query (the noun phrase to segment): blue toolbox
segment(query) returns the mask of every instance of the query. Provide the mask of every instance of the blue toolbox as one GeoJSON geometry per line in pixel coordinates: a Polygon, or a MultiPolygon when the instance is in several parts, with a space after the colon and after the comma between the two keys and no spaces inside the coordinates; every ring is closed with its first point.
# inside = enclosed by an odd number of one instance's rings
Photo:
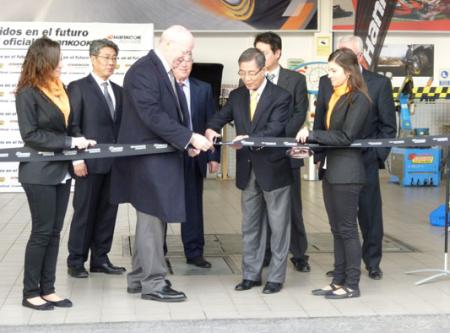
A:
{"type": "Polygon", "coordinates": [[[391,153],[391,182],[397,182],[404,186],[439,186],[440,182],[440,172],[441,150],[438,148],[392,148],[391,153]]]}

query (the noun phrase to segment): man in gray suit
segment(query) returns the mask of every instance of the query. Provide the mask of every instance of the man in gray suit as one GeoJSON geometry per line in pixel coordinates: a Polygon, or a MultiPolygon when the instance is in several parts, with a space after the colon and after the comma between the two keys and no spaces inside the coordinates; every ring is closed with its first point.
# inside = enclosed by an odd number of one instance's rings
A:
{"type": "MultiPolygon", "coordinates": [[[[264,54],[266,60],[265,65],[266,76],[271,82],[288,91],[291,95],[293,104],[286,129],[286,135],[294,137],[303,124],[306,118],[308,107],[308,100],[306,82],[305,77],[300,73],[286,69],[280,66],[279,61],[281,56],[282,42],[281,37],[272,32],[267,32],[256,35],[254,42],[254,46],[264,54]]],[[[308,262],[309,256],[305,255],[307,248],[307,239],[302,214],[301,189],[300,167],[304,165],[302,159],[290,159],[293,178],[293,184],[291,188],[291,236],[290,251],[294,257],[290,259],[296,270],[302,272],[310,272],[310,267],[308,262]]],[[[270,238],[270,228],[269,230],[264,265],[268,266],[271,259],[270,238]]]]}
{"type": "MultiPolygon", "coordinates": [[[[236,157],[236,186],[242,190],[242,202],[243,223],[242,227],[243,247],[243,279],[234,289],[238,291],[247,290],[260,285],[265,250],[267,225],[265,215],[273,232],[270,238],[273,257],[271,261],[263,293],[269,294],[279,292],[285,280],[289,247],[290,229],[290,186],[292,179],[289,162],[285,157],[285,152],[277,148],[255,148],[238,146],[236,157]]],[[[262,52],[255,48],[250,48],[243,52],[239,59],[239,75],[244,85],[232,91],[226,104],[207,124],[206,136],[210,141],[219,135],[220,130],[227,122],[234,121],[237,135],[234,141],[239,141],[249,136],[262,137],[275,137],[284,136],[285,128],[290,112],[291,102],[291,97],[287,91],[271,83],[265,78],[264,71],[265,58],[262,52]]]]}

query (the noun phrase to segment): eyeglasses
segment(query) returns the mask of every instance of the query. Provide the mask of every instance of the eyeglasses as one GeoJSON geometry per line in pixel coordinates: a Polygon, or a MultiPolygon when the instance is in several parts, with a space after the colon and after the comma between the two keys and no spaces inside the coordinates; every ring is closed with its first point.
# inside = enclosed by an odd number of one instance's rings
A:
{"type": "Polygon", "coordinates": [[[176,58],[175,62],[176,62],[177,66],[178,65],[184,62],[189,63],[193,62],[192,52],[188,51],[180,57],[176,58]]]}
{"type": "Polygon", "coordinates": [[[238,74],[241,79],[245,79],[243,78],[247,77],[251,79],[254,79],[262,70],[262,68],[255,72],[255,71],[244,72],[246,71],[239,71],[238,74]]]}
{"type": "Polygon", "coordinates": [[[114,56],[114,57],[105,56],[97,55],[96,56],[96,57],[104,59],[107,62],[111,61],[113,62],[117,62],[117,60],[118,58],[114,56]]]}

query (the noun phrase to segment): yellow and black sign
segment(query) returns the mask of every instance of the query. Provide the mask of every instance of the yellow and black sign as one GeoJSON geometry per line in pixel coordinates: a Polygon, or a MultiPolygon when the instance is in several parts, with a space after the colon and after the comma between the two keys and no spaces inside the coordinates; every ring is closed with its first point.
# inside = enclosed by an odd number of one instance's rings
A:
{"type": "MultiPolygon", "coordinates": [[[[413,88],[413,94],[412,98],[421,100],[428,99],[434,100],[437,99],[450,99],[450,87],[417,87],[413,88]]],[[[393,89],[393,93],[394,99],[398,99],[399,89],[398,87],[397,87],[393,89]]]]}

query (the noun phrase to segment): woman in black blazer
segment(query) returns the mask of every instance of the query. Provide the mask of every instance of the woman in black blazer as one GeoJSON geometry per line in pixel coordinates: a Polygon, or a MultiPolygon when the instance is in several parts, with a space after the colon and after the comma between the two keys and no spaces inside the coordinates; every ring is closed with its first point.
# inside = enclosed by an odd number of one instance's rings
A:
{"type": "Polygon", "coordinates": [[[350,49],[343,48],[337,50],[331,54],[328,60],[328,75],[332,83],[334,92],[329,102],[326,117],[325,130],[316,130],[310,131],[305,127],[298,132],[296,137],[299,142],[317,143],[330,146],[339,146],[339,148],[328,148],[325,152],[325,159],[321,161],[319,175],[322,180],[324,201],[334,240],[335,268],[332,283],[324,288],[312,290],[313,295],[321,295],[333,299],[340,299],[360,296],[359,283],[360,278],[361,250],[357,225],[357,210],[360,191],[365,180],[364,166],[360,149],[350,148],[344,148],[352,143],[356,139],[362,138],[361,134],[366,119],[369,113],[371,101],[367,91],[356,56],[350,49]]]}
{"type": "MultiPolygon", "coordinates": [[[[50,310],[55,307],[72,307],[72,302],[57,295],[54,289],[56,265],[61,231],[70,193],[70,177],[68,171],[69,163],[65,161],[59,162],[33,162],[19,163],[19,181],[25,191],[30,209],[32,222],[32,231],[26,247],[24,273],[23,306],[38,310],[50,310]]],[[[96,143],[83,137],[74,138],[67,136],[67,126],[70,115],[70,106],[66,91],[60,79],[61,65],[61,56],[60,47],[58,43],[47,38],[38,38],[28,49],[23,65],[16,92],[16,109],[21,136],[25,146],[41,151],[60,151],[67,148],[75,147],[83,149],[96,143]]]]}

